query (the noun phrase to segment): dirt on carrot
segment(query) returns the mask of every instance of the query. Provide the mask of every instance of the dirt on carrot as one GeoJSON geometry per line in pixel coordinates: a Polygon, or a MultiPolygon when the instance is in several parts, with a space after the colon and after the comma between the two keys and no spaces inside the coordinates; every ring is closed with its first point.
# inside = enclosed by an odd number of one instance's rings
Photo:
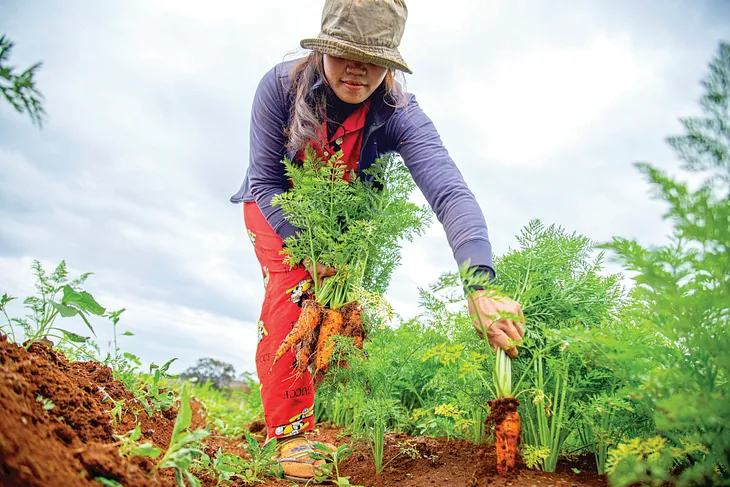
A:
{"type": "Polygon", "coordinates": [[[354,341],[354,345],[359,349],[362,349],[364,340],[368,337],[362,319],[362,306],[356,300],[343,306],[342,311],[344,322],[344,327],[343,336],[352,337],[354,341]]]}
{"type": "Polygon", "coordinates": [[[299,374],[304,374],[307,369],[314,359],[319,331],[319,329],[309,331],[300,344],[300,347],[297,353],[297,369],[299,374]]]}
{"type": "Polygon", "coordinates": [[[497,459],[497,469],[499,473],[503,475],[515,472],[517,468],[518,454],[521,427],[518,411],[519,401],[515,398],[501,398],[487,402],[490,408],[490,414],[485,421],[488,427],[494,427],[496,453],[497,459]]]}

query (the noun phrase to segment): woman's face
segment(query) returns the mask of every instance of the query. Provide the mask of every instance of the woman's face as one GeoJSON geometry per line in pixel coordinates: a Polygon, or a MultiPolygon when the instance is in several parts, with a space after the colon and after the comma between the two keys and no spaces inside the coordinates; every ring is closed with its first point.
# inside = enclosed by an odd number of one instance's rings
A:
{"type": "Polygon", "coordinates": [[[346,103],[355,104],[365,101],[383,81],[387,72],[387,68],[368,63],[349,60],[324,54],[323,58],[325,74],[328,82],[339,99],[346,103]]]}

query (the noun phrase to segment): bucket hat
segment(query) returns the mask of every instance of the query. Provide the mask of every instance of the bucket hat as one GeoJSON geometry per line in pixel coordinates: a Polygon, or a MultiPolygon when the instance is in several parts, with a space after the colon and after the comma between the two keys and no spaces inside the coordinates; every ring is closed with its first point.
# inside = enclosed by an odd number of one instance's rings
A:
{"type": "Polygon", "coordinates": [[[408,73],[412,73],[398,50],[405,27],[407,16],[407,8],[403,0],[326,0],[322,13],[320,34],[315,38],[305,38],[300,43],[301,47],[337,57],[369,63],[388,68],[397,69],[408,73]]]}

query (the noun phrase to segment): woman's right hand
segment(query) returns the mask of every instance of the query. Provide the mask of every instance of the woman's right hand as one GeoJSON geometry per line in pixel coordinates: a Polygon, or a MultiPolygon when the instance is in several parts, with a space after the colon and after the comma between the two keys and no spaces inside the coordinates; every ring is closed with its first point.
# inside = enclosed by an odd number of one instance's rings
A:
{"type": "MultiPolygon", "coordinates": [[[[338,271],[333,267],[321,265],[318,261],[316,264],[316,274],[318,282],[318,288],[322,286],[324,278],[334,276],[338,271]]],[[[302,262],[309,274],[314,278],[315,272],[315,267],[307,257],[302,262]]]]}

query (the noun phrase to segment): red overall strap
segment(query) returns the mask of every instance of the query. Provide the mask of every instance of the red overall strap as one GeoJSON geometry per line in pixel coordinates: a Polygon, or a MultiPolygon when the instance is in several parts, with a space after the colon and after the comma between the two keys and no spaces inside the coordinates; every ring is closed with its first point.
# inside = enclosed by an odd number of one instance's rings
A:
{"type": "MultiPolygon", "coordinates": [[[[299,376],[293,368],[296,358],[294,352],[289,351],[271,368],[272,359],[300,315],[302,302],[311,298],[312,282],[308,272],[300,267],[292,269],[284,263],[285,255],[281,254],[284,242],[273,230],[255,203],[244,203],[244,214],[246,227],[262,269],[265,291],[258,327],[258,343],[256,353],[257,374],[261,385],[261,393],[268,436],[282,438],[314,429],[314,401],[315,387],[308,371],[299,376]]],[[[369,100],[351,113],[331,137],[327,137],[326,122],[322,128],[322,141],[311,141],[321,157],[329,158],[336,150],[343,150],[343,161],[348,171],[345,176],[349,182],[349,170],[357,171],[362,144],[364,128],[369,107],[369,100]]],[[[303,151],[296,156],[301,161],[303,151]]]]}
{"type": "MultiPolygon", "coordinates": [[[[367,100],[351,113],[335,131],[333,135],[328,134],[327,123],[323,122],[320,136],[321,140],[309,140],[320,158],[328,159],[334,153],[341,149],[343,153],[342,161],[346,168],[345,179],[349,182],[350,171],[357,172],[361,151],[365,125],[370,106],[370,100],[367,100]]],[[[305,152],[301,150],[297,155],[297,159],[302,160],[305,152]]]]}

